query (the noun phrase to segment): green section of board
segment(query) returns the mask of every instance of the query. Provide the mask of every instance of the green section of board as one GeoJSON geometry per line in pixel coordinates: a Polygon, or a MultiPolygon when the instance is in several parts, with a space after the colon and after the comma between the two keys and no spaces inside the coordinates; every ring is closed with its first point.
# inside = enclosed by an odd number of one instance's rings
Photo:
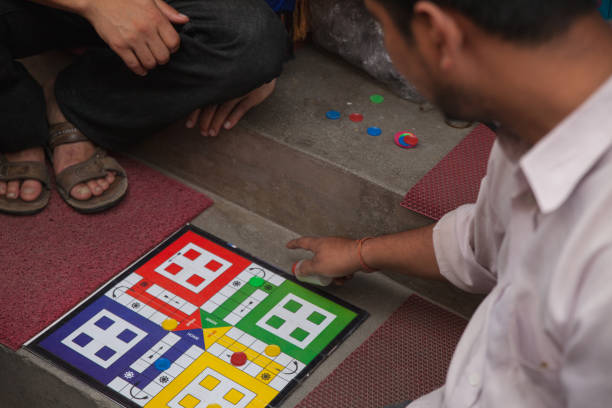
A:
{"type": "MultiPolygon", "coordinates": [[[[258,338],[268,344],[278,344],[284,353],[306,364],[310,363],[343,330],[357,317],[356,313],[336,303],[290,281],[286,280],[267,297],[251,312],[240,321],[236,326],[247,333],[258,338]],[[291,343],[265,330],[257,324],[268,312],[279,304],[288,294],[292,294],[337,316],[306,348],[302,349],[291,343]]],[[[309,334],[305,331],[301,329],[293,331],[290,335],[300,342],[309,334]]],[[[312,313],[307,319],[315,324],[320,324],[325,317],[318,313],[312,313]]],[[[272,320],[271,327],[281,326],[284,322],[272,320]]],[[[288,301],[289,310],[299,306],[288,301]]]]}
{"type": "Polygon", "coordinates": [[[216,309],[213,312],[214,315],[220,317],[218,318],[224,319],[228,315],[257,290],[258,288],[252,285],[248,284],[245,284],[222,304],[216,309]]]}

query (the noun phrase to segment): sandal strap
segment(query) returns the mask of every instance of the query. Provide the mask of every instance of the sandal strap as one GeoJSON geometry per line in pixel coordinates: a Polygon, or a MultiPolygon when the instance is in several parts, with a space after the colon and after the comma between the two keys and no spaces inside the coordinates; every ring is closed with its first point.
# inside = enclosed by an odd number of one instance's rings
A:
{"type": "Polygon", "coordinates": [[[124,170],[114,158],[107,156],[106,152],[101,148],[97,148],[94,154],[86,161],[68,167],[61,172],[56,177],[56,182],[58,186],[68,193],[78,184],[86,182],[93,179],[104,178],[108,171],[113,171],[119,177],[125,176],[124,170]]]}
{"type": "Polygon", "coordinates": [[[28,180],[31,179],[39,181],[47,188],[50,188],[50,176],[45,163],[32,161],[18,162],[9,162],[4,156],[0,155],[0,181],[28,180]]]}
{"type": "Polygon", "coordinates": [[[49,134],[49,146],[52,152],[58,145],[80,142],[85,141],[89,141],[84,134],[80,131],[72,124],[68,122],[62,122],[64,123],[57,124],[50,127],[49,134]]]}

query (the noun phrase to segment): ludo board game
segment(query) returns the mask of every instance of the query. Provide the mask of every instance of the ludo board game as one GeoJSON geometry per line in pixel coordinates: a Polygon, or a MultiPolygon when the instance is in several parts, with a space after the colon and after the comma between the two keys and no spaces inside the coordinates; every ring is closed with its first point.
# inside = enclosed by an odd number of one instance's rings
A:
{"type": "Polygon", "coordinates": [[[290,276],[223,241],[188,224],[169,238],[27,344],[29,349],[59,365],[126,406],[153,408],[260,408],[277,406],[313,369],[365,320],[367,313],[314,288],[303,285],[290,276]]]}

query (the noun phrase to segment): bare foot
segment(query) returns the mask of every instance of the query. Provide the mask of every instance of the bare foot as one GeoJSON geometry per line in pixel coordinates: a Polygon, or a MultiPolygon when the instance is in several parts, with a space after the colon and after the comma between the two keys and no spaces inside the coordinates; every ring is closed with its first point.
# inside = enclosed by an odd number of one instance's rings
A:
{"type": "MultiPolygon", "coordinates": [[[[6,182],[0,181],[0,196],[5,196],[9,199],[20,199],[26,202],[31,202],[36,200],[42,192],[42,184],[36,180],[32,180],[18,181],[14,181],[6,182]]],[[[11,162],[22,162],[26,161],[45,162],[44,150],[40,147],[28,149],[15,153],[4,153],[7,160],[11,162]]]]}
{"type": "MultiPolygon", "coordinates": [[[[90,142],[77,142],[68,144],[61,145],[55,148],[53,152],[53,166],[56,175],[68,167],[88,160],[95,153],[95,146],[90,142]]],[[[105,178],[91,180],[86,183],[78,184],[70,190],[70,195],[74,198],[80,200],[87,200],[94,196],[100,196],[106,191],[115,180],[115,174],[108,171],[105,178]]],[[[52,81],[44,87],[47,106],[47,115],[50,125],[66,122],[67,120],[59,108],[54,93],[54,82],[52,81]]]]}

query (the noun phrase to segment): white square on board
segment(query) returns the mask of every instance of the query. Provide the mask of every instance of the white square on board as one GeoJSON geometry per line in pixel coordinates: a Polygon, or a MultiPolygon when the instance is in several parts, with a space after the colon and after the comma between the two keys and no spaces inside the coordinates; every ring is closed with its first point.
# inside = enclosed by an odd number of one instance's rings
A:
{"type": "Polygon", "coordinates": [[[237,324],[242,318],[242,317],[232,312],[223,319],[229,324],[233,326],[237,324]]]}
{"type": "Polygon", "coordinates": [[[171,346],[172,346],[178,342],[181,338],[181,337],[174,333],[169,333],[161,339],[165,343],[171,346]]]}
{"type": "Polygon", "coordinates": [[[226,334],[226,336],[236,340],[240,339],[245,333],[241,330],[235,327],[232,327],[226,334]]]}
{"type": "Polygon", "coordinates": [[[186,352],[185,354],[194,359],[197,359],[203,352],[204,354],[204,350],[199,347],[192,345],[186,352]]]}
{"type": "Polygon", "coordinates": [[[251,296],[257,300],[260,301],[264,300],[268,295],[267,293],[259,289],[257,289],[251,296]]]}
{"type": "Polygon", "coordinates": [[[205,351],[215,356],[218,356],[222,354],[226,349],[226,348],[217,343],[215,343],[213,344],[205,351]]]}
{"type": "Polygon", "coordinates": [[[218,292],[229,298],[230,297],[234,294],[236,293],[237,289],[235,288],[230,284],[223,287],[223,288],[218,292]]]}
{"type": "Polygon", "coordinates": [[[126,277],[124,281],[131,283],[133,285],[137,283],[144,278],[140,275],[136,273],[132,273],[126,277]]]}
{"type": "Polygon", "coordinates": [[[206,312],[211,313],[219,307],[216,303],[214,303],[209,300],[200,308],[206,312]]]}
{"type": "Polygon", "coordinates": [[[286,279],[277,274],[273,273],[272,272],[271,278],[270,276],[269,282],[276,286],[280,286],[282,283],[286,281],[286,279]]]}
{"type": "Polygon", "coordinates": [[[267,346],[267,344],[257,339],[250,345],[250,348],[258,353],[262,354],[267,346]]]}
{"type": "Polygon", "coordinates": [[[224,303],[227,299],[227,297],[220,293],[216,293],[209,301],[218,305],[220,305],[224,303]]]}
{"type": "MultiPolygon", "coordinates": [[[[154,396],[160,392],[163,388],[163,387],[154,381],[151,381],[143,390],[143,391],[151,396],[154,396]]],[[[149,402],[149,399],[145,400],[149,402]]]]}
{"type": "Polygon", "coordinates": [[[184,368],[186,368],[193,363],[194,359],[190,357],[186,354],[182,354],[175,362],[176,364],[184,368]]]}
{"type": "Polygon", "coordinates": [[[194,313],[194,312],[199,309],[194,305],[188,302],[186,302],[179,310],[184,313],[188,315],[190,315],[194,313]]]}
{"type": "Polygon", "coordinates": [[[152,308],[147,305],[144,305],[138,312],[138,314],[148,319],[154,314],[156,313],[156,310],[152,308]]]}
{"type": "Polygon", "coordinates": [[[107,384],[108,387],[115,391],[119,392],[129,384],[128,382],[119,377],[114,378],[111,382],[107,384]]]}
{"type": "Polygon", "coordinates": [[[281,391],[288,383],[288,381],[284,380],[284,379],[277,376],[268,384],[268,385],[278,391],[281,391]]]}
{"type": "Polygon", "coordinates": [[[240,338],[240,343],[250,348],[250,346],[254,343],[256,339],[253,336],[246,333],[244,333],[240,338]]]}
{"type": "Polygon", "coordinates": [[[258,365],[254,363],[252,363],[248,365],[243,371],[253,377],[257,377],[258,374],[264,369],[258,365]]]}
{"type": "Polygon", "coordinates": [[[163,290],[163,288],[155,284],[154,284],[145,291],[156,298],[163,290]]]}
{"type": "Polygon", "coordinates": [[[139,359],[130,365],[130,368],[139,373],[141,373],[145,370],[150,366],[150,364],[143,360],[139,359]]]}
{"type": "Polygon", "coordinates": [[[150,320],[155,323],[160,324],[168,318],[167,316],[159,312],[155,312],[152,316],[149,317],[149,321],[150,320]]]}

